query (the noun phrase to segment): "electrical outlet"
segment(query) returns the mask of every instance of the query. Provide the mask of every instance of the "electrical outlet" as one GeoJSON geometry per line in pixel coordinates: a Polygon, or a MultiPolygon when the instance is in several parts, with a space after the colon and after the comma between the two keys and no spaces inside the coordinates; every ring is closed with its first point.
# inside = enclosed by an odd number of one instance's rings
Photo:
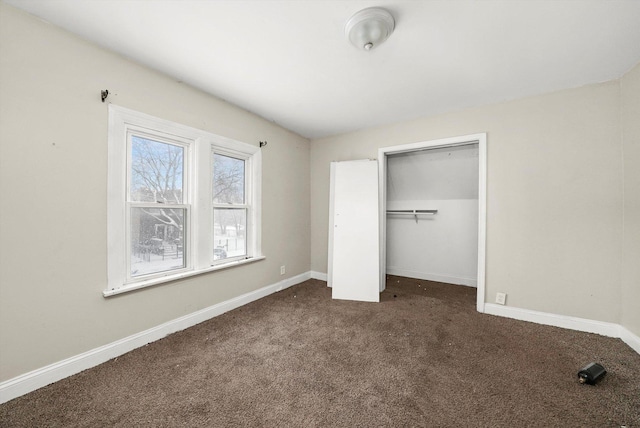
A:
{"type": "Polygon", "coordinates": [[[501,305],[505,305],[506,299],[506,293],[504,293],[498,292],[497,294],[496,292],[496,297],[495,301],[496,303],[501,305]]]}
{"type": "Polygon", "coordinates": [[[280,275],[284,275],[285,273],[285,267],[283,264],[280,268],[280,275]]]}

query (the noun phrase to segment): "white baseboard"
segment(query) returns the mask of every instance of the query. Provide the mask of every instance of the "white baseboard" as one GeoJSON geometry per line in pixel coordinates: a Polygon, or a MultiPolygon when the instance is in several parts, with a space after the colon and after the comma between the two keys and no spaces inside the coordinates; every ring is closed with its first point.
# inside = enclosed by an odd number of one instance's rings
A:
{"type": "Polygon", "coordinates": [[[327,273],[323,273],[314,271],[311,271],[310,274],[311,278],[314,279],[321,280],[326,282],[328,280],[328,276],[327,273]]]}
{"type": "Polygon", "coordinates": [[[639,354],[640,354],[640,337],[634,334],[624,327],[620,325],[620,339],[622,340],[639,354]]]}
{"type": "Polygon", "coordinates": [[[307,272],[217,304],[130,336],[100,347],[35,370],[0,383],[0,404],[100,364],[171,334],[185,329],[244,305],[310,279],[311,273],[307,272]]]}
{"type": "Polygon", "coordinates": [[[597,321],[581,318],[554,314],[512,307],[490,303],[485,303],[485,313],[495,315],[546,325],[556,326],[568,329],[598,334],[611,337],[619,337],[619,324],[597,321]]]}
{"type": "Polygon", "coordinates": [[[632,348],[635,351],[640,354],[640,337],[634,334],[624,327],[618,324],[587,319],[563,315],[554,314],[506,306],[490,303],[485,303],[485,313],[504,317],[564,328],[574,330],[598,334],[610,337],[619,338],[632,348]]]}
{"type": "Polygon", "coordinates": [[[452,284],[463,285],[473,287],[477,287],[477,279],[473,278],[459,277],[435,274],[416,271],[400,268],[387,266],[386,270],[386,274],[412,278],[452,284]]]}

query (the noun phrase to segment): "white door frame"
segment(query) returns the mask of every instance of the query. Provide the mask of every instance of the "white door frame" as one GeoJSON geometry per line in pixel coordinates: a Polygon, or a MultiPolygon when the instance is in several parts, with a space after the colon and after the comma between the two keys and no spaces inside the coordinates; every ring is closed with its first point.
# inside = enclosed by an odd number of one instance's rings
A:
{"type": "Polygon", "coordinates": [[[486,252],[486,202],[487,144],[486,133],[468,135],[381,148],[378,150],[379,186],[380,250],[380,258],[379,262],[380,272],[380,292],[384,290],[386,282],[386,217],[387,159],[389,155],[404,153],[428,149],[449,147],[472,144],[479,144],[479,169],[478,184],[479,188],[478,201],[478,258],[477,281],[477,293],[476,306],[478,312],[485,312],[485,274],[486,252]]]}

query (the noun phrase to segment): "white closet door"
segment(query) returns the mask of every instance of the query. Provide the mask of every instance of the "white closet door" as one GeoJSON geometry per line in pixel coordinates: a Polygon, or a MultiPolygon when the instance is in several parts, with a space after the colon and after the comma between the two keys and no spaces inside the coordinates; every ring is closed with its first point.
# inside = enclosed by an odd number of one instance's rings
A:
{"type": "Polygon", "coordinates": [[[328,284],[332,289],[332,298],[339,299],[378,302],[380,293],[379,201],[378,186],[378,166],[376,161],[368,160],[331,162],[330,212],[328,284]]]}

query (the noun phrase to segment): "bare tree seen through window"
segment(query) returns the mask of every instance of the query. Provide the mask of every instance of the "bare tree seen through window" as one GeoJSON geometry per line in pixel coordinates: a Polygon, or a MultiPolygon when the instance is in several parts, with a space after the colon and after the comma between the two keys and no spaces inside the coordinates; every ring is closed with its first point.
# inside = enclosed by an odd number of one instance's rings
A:
{"type": "Polygon", "coordinates": [[[214,214],[214,258],[232,257],[246,255],[246,224],[247,216],[245,188],[245,160],[216,153],[213,157],[213,192],[214,214]]]}

